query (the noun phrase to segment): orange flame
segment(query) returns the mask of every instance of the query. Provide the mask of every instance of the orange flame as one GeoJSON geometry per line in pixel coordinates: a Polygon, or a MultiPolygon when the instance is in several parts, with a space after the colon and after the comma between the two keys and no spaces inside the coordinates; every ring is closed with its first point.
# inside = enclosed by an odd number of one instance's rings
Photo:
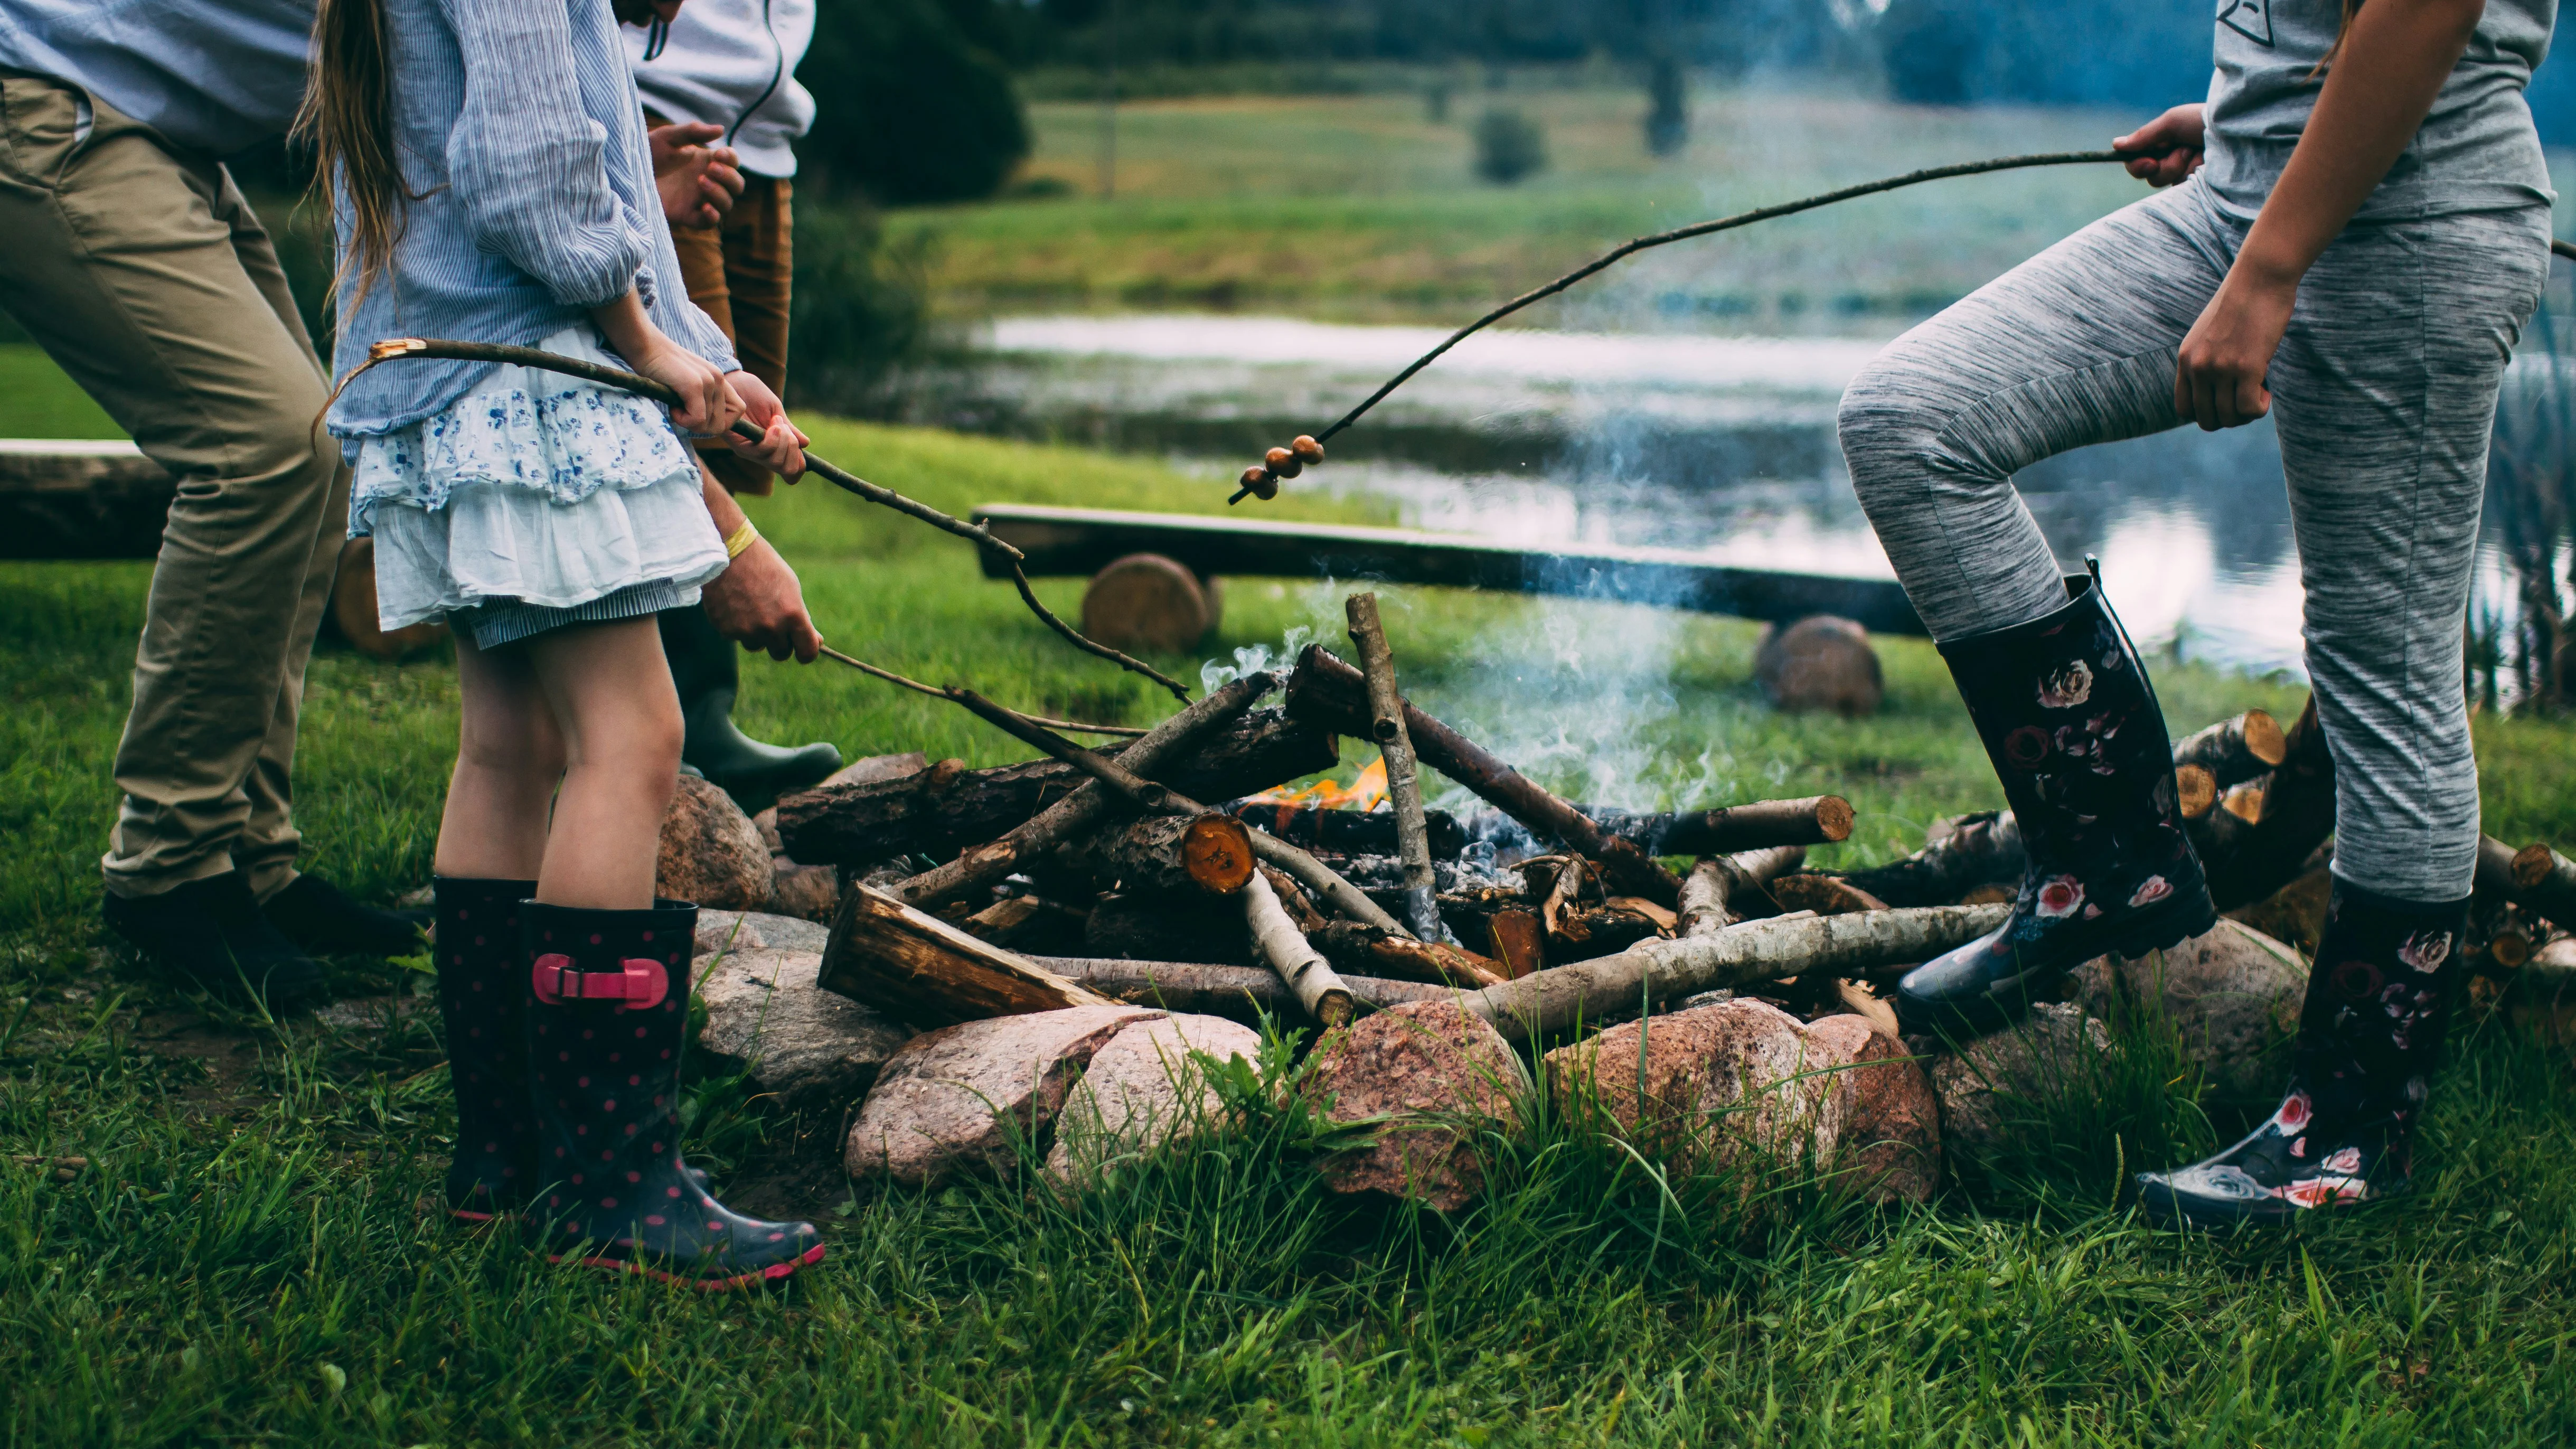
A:
{"type": "Polygon", "coordinates": [[[1247,797],[1247,803],[1294,808],[1372,810],[1386,798],[1386,765],[1382,756],[1362,770],[1347,788],[1328,778],[1298,790],[1275,789],[1247,797]]]}

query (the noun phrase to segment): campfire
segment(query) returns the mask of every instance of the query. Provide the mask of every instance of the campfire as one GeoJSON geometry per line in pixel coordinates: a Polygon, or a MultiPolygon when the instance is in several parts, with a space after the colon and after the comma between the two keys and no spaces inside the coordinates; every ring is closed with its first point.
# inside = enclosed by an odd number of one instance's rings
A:
{"type": "MultiPolygon", "coordinates": [[[[1853,809],[1836,795],[1650,813],[1562,799],[1402,695],[1373,596],[1350,599],[1354,660],[1313,644],[1285,670],[1245,673],[1156,726],[1092,750],[968,689],[935,690],[1050,756],[987,770],[927,761],[786,798],[762,824],[785,870],[832,873],[831,925],[809,981],[897,1029],[851,1140],[852,1170],[926,1179],[992,1157],[992,1120],[1007,1107],[1040,1140],[1095,1048],[1144,1022],[1203,1044],[1262,1019],[1321,1027],[1319,1072],[1397,1116],[1455,1109],[1460,1073],[1511,1070],[1540,1048],[1553,1075],[1616,1069],[1632,1113],[1658,1111],[1639,1053],[1710,1052],[1768,1080],[1840,1063],[1796,1121],[1915,1142],[1913,1166],[1882,1165],[1905,1196],[1929,1192],[1943,1118],[1973,1137],[1977,1096],[2032,1065],[1992,1045],[1905,1041],[1882,991],[1907,968],[1999,926],[2024,873],[2020,836],[2008,811],[1938,821],[1913,855],[1865,870],[1811,869],[1806,850],[1850,837],[1853,809]],[[887,1144],[940,1134],[903,1113],[952,1076],[1005,1105],[949,1103],[986,1145],[953,1160],[887,1144]],[[1424,774],[1449,780],[1478,803],[1454,812],[1424,807],[1424,774]],[[1320,776],[1341,766],[1345,739],[1377,749],[1347,785],[1320,776]],[[1423,1051],[1439,1060],[1418,1072],[1386,1063],[1423,1051]],[[1918,1064],[1960,1048],[1964,1065],[1918,1064]]],[[[2153,994],[2205,1039],[2213,1080],[2264,1080],[2305,976],[2288,944],[2312,949],[2324,915],[2334,770],[2312,706],[2288,726],[2254,709],[2191,733],[2174,750],[2176,792],[2220,909],[2233,918],[2149,971],[2113,960],[2087,967],[2016,1038],[2097,1051],[2106,1039],[2092,1017],[2153,994]]],[[[2576,975],[2576,868],[2543,844],[2520,850],[2485,842],[2469,953],[2488,1003],[2514,980],[2576,975]]],[[[1694,1057],[1697,1087],[1657,1089],[1716,1102],[1729,1091],[1694,1057]]],[[[1403,1163],[1345,1174],[1382,1188],[1403,1163]]],[[[1465,1168],[1446,1157],[1432,1176],[1456,1184],[1465,1168]]]]}

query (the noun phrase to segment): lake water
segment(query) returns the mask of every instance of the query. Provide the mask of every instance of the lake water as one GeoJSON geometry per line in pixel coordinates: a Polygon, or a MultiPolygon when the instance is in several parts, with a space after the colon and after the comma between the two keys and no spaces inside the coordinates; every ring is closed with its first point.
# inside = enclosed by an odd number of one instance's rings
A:
{"type": "MultiPolygon", "coordinates": [[[[1392,500],[1407,525],[1542,546],[1570,540],[1686,549],[1715,561],[1834,574],[1889,577],[1889,568],[1852,497],[1832,434],[1839,391],[1884,339],[1636,335],[1495,329],[1468,340],[1335,442],[1331,464],[1287,485],[1392,500]]],[[[977,335],[977,361],[945,379],[930,412],[950,424],[1173,455],[1221,489],[1264,448],[1329,422],[1445,334],[1432,328],[1334,325],[1279,318],[1155,315],[1000,318],[977,335]]],[[[2259,671],[2300,672],[2300,582],[2276,444],[2268,422],[2213,435],[2190,428],[2067,454],[2026,471],[2018,481],[2052,546],[2070,567],[2098,555],[2108,592],[2143,648],[2259,671]]],[[[2513,585],[2492,539],[2481,554],[2475,609],[2510,617],[2513,585]]]]}

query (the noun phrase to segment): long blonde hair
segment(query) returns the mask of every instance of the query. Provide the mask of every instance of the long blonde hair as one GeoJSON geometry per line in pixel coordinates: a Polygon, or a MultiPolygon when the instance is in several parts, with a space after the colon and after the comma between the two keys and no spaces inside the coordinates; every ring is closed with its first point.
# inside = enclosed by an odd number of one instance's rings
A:
{"type": "Polygon", "coordinates": [[[349,208],[351,230],[339,269],[343,278],[355,272],[360,296],[390,268],[408,202],[418,197],[404,183],[395,152],[392,115],[392,86],[386,24],[381,0],[320,0],[314,28],[309,80],[291,134],[314,148],[318,162],[315,187],[327,198],[335,181],[349,208]]]}

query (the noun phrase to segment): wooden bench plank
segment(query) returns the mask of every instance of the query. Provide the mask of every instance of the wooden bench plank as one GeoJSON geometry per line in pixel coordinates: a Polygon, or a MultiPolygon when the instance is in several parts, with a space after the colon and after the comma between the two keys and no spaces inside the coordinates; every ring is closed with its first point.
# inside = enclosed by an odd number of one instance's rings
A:
{"type": "MultiPolygon", "coordinates": [[[[1115,559],[1137,552],[1166,555],[1204,577],[1242,576],[1355,578],[1623,601],[1782,623],[1822,613],[1851,618],[1875,634],[1923,636],[1927,631],[1896,581],[1721,566],[1678,550],[1593,546],[1561,551],[1540,550],[1471,537],[1393,529],[1031,505],[986,505],[973,518],[1025,553],[1031,576],[1088,576],[1115,559]]],[[[1008,577],[999,557],[983,554],[986,576],[1008,577]]]]}
{"type": "Polygon", "coordinates": [[[168,510],[177,492],[177,480],[126,440],[0,439],[0,559],[33,560],[98,559],[149,559],[157,556],[168,510]]]}

